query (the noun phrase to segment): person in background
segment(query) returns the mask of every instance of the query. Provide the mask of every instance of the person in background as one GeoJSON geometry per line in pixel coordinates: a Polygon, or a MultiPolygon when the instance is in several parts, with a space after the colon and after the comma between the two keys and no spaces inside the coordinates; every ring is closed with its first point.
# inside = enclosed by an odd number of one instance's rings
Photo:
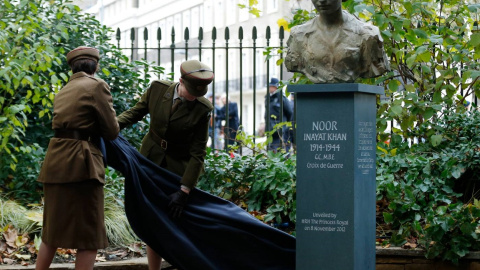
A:
{"type": "MultiPolygon", "coordinates": [[[[117,117],[121,129],[138,122],[149,113],[150,117],[150,127],[141,144],[140,153],[158,165],[180,176],[181,180],[178,187],[178,191],[170,195],[169,211],[172,219],[180,219],[183,209],[186,205],[190,191],[195,187],[199,177],[204,169],[204,161],[206,154],[206,147],[209,136],[208,132],[211,115],[214,108],[211,102],[203,96],[207,93],[208,86],[215,77],[211,68],[197,60],[190,60],[182,63],[180,69],[181,76],[179,82],[161,81],[153,81],[135,106],[124,112],[117,117]]],[[[149,270],[161,270],[162,257],[147,245],[147,255],[149,270]]]]}
{"type": "MultiPolygon", "coordinates": [[[[278,79],[272,77],[269,84],[269,96],[267,96],[265,101],[265,105],[268,106],[268,102],[267,97],[270,101],[269,107],[266,107],[265,116],[265,123],[269,122],[269,126],[266,125],[266,131],[272,131],[275,125],[281,122],[293,121],[293,110],[291,106],[291,102],[287,98],[279,88],[278,90],[279,83],[278,79]]],[[[276,151],[282,147],[282,141],[286,135],[288,128],[287,127],[283,127],[276,132],[272,133],[272,141],[268,147],[269,150],[276,151]]]]}
{"type": "Polygon", "coordinates": [[[225,141],[225,148],[227,151],[229,146],[234,145],[236,136],[239,126],[239,120],[238,107],[236,102],[233,102],[227,99],[226,95],[223,95],[221,99],[222,99],[223,106],[220,110],[217,119],[226,121],[224,127],[225,141]],[[227,107],[227,101],[229,105],[227,107]],[[228,107],[228,115],[227,112],[227,108],[228,107]],[[227,121],[228,116],[228,122],[227,121]],[[228,127],[227,126],[228,123],[228,127]]]}
{"type": "Polygon", "coordinates": [[[216,96],[215,99],[215,103],[213,103],[213,96],[209,94],[208,98],[214,107],[214,114],[211,119],[210,121],[209,128],[209,134],[211,138],[212,144],[211,143],[212,148],[217,149],[222,149],[223,147],[223,143],[221,139],[221,128],[222,126],[221,119],[218,118],[218,116],[221,112],[220,101],[220,96],[216,96]]]}
{"type": "Polygon", "coordinates": [[[67,53],[67,61],[73,73],[68,82],[55,97],[53,111],[52,127],[56,133],[50,141],[47,152],[37,181],[43,182],[44,196],[44,210],[42,234],[42,239],[36,263],[36,270],[49,269],[51,263],[58,247],[73,249],[77,249],[75,269],[80,270],[93,269],[98,249],[106,248],[108,243],[104,221],[104,187],[105,166],[102,153],[98,146],[102,137],[107,140],[114,140],[120,132],[112,102],[112,98],[108,85],[102,80],[93,76],[98,68],[98,62],[100,58],[99,51],[94,48],[81,46],[67,53]]]}

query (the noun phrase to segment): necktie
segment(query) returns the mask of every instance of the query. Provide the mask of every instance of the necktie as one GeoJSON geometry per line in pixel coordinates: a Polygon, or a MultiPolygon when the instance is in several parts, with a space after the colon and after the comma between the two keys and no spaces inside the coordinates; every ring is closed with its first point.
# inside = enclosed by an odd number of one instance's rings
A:
{"type": "Polygon", "coordinates": [[[177,110],[179,106],[182,102],[183,101],[179,98],[176,98],[173,105],[171,109],[171,114],[172,114],[177,110]]]}

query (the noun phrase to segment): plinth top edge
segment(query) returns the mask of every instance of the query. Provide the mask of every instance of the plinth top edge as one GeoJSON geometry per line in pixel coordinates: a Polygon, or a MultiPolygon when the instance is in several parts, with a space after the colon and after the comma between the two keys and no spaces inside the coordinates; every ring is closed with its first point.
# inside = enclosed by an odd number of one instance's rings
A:
{"type": "Polygon", "coordinates": [[[371,85],[355,83],[340,83],[336,84],[311,84],[287,85],[287,91],[293,93],[325,93],[346,92],[356,92],[376,94],[383,95],[384,93],[384,88],[380,86],[371,85]]]}

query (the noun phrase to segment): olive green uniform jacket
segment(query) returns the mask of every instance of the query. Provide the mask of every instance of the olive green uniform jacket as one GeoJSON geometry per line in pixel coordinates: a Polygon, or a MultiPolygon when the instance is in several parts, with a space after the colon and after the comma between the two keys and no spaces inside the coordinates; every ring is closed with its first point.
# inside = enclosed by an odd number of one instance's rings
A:
{"type": "Polygon", "coordinates": [[[150,128],[148,133],[143,139],[140,152],[142,154],[150,160],[172,172],[182,176],[181,183],[190,188],[194,187],[199,177],[203,171],[204,161],[206,154],[206,146],[208,139],[208,125],[213,107],[210,101],[203,97],[200,97],[193,101],[184,101],[182,105],[171,115],[170,111],[172,107],[175,88],[178,83],[166,81],[154,81],[149,87],[135,106],[121,114],[117,117],[120,129],[140,121],[145,115],[150,114],[150,128]],[[160,137],[164,142],[159,141],[160,137]]]}
{"type": "MultiPolygon", "coordinates": [[[[116,114],[112,102],[112,97],[108,85],[102,80],[89,75],[83,72],[77,72],[71,76],[69,81],[59,92],[55,97],[52,125],[52,129],[74,129],[83,130],[95,136],[100,136],[108,140],[116,139],[120,131],[116,118],[116,114]]],[[[94,179],[104,184],[105,167],[102,154],[95,144],[90,141],[60,138],[54,138],[50,140],[47,152],[37,181],[45,183],[68,183],[84,181],[94,179]]]]}

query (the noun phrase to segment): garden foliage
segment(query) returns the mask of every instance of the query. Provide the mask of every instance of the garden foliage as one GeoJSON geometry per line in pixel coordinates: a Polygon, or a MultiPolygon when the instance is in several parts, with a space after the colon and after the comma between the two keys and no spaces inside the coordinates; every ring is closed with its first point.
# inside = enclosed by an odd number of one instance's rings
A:
{"type": "MultiPolygon", "coordinates": [[[[477,97],[480,93],[480,77],[479,60],[480,34],[477,20],[480,4],[460,0],[440,1],[349,0],[342,4],[344,8],[362,20],[367,21],[379,27],[384,41],[384,46],[391,65],[391,71],[374,79],[360,79],[356,82],[384,86],[385,95],[378,99],[377,130],[378,147],[377,156],[377,197],[382,214],[378,223],[387,224],[394,232],[387,244],[401,245],[412,239],[427,251],[427,257],[439,257],[456,262],[472,250],[478,250],[479,216],[478,199],[478,154],[480,143],[476,137],[478,126],[478,113],[467,112],[469,101],[471,110],[477,110],[477,97]]],[[[304,22],[314,15],[313,11],[298,10],[288,25],[287,29],[304,22]]],[[[295,74],[289,83],[310,83],[302,74],[295,74]]]]}
{"type": "MultiPolygon", "coordinates": [[[[1,0],[0,5],[0,176],[0,189],[5,193],[10,194],[18,200],[25,202],[39,201],[41,196],[41,185],[35,182],[49,139],[53,134],[51,127],[53,103],[54,96],[68,80],[71,72],[66,62],[66,53],[79,46],[90,46],[98,48],[102,57],[97,75],[109,84],[114,100],[115,110],[120,113],[134,105],[136,99],[151,80],[151,72],[162,73],[163,69],[142,61],[129,62],[128,58],[114,44],[110,43],[113,31],[99,23],[92,15],[80,13],[80,9],[68,0],[48,1],[44,0],[20,1],[1,0]],[[21,163],[21,169],[16,165],[21,163]]],[[[138,123],[122,132],[137,147],[144,133],[146,121],[138,123]]]]}

